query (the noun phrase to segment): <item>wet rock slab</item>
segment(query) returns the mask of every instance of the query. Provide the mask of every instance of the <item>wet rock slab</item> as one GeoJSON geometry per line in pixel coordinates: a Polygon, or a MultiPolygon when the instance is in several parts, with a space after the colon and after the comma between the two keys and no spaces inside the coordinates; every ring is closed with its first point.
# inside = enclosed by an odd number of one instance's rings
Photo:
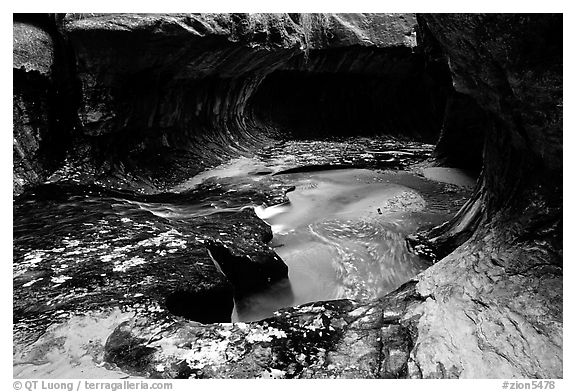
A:
{"type": "Polygon", "coordinates": [[[353,137],[325,138],[321,140],[287,140],[265,146],[255,155],[263,160],[281,166],[275,170],[277,174],[282,173],[286,174],[290,173],[339,168],[389,169],[394,170],[405,169],[411,165],[422,161],[431,155],[434,146],[428,144],[389,137],[381,137],[375,136],[370,138],[364,137],[353,137]]]}
{"type": "MultiPolygon", "coordinates": [[[[409,160],[393,160],[395,166],[421,159],[430,150],[425,145],[406,146],[403,155],[397,140],[350,139],[324,142],[312,141],[282,142],[269,147],[258,156],[260,169],[248,165],[248,173],[241,171],[230,177],[207,174],[198,184],[177,194],[140,195],[132,192],[108,190],[98,186],[81,186],[63,176],[59,183],[43,185],[17,198],[14,205],[14,309],[15,363],[34,365],[16,365],[15,374],[20,377],[56,373],[55,367],[74,371],[74,357],[84,358],[81,368],[87,371],[100,363],[109,371],[139,375],[173,377],[226,377],[230,374],[239,377],[325,377],[338,376],[371,377],[379,374],[375,368],[361,370],[337,363],[346,363],[347,353],[329,368],[322,365],[312,375],[310,368],[333,345],[348,345],[336,337],[343,332],[339,321],[329,322],[332,317],[339,318],[352,302],[344,301],[284,312],[273,320],[256,324],[212,325],[199,324],[230,321],[234,297],[265,286],[286,276],[286,267],[267,244],[272,238],[271,228],[255,216],[252,206],[283,203],[292,183],[290,175],[272,175],[282,170],[301,167],[312,162],[306,152],[321,149],[327,153],[316,157],[316,164],[337,166],[351,160],[353,165],[382,165],[372,157],[387,151],[409,160]],[[144,347],[135,352],[121,348],[142,346],[141,336],[166,329],[159,336],[188,332],[200,335],[207,347],[222,346],[220,328],[236,340],[226,346],[241,353],[238,358],[260,358],[258,366],[246,370],[246,360],[229,364],[231,370],[203,369],[204,352],[192,354],[192,366],[173,366],[164,356],[163,350],[173,350],[167,340],[161,350],[144,347]],[[90,351],[82,344],[73,345],[74,341],[91,340],[91,327],[72,333],[71,327],[93,323],[106,331],[90,351]],[[267,346],[269,334],[287,337],[272,349],[267,346]],[[363,142],[371,144],[376,153],[366,154],[363,142]],[[54,361],[54,353],[70,362],[54,361]],[[252,341],[258,335],[265,341],[252,341]],[[41,362],[47,368],[37,368],[41,362]]],[[[374,332],[360,350],[363,335],[350,335],[363,355],[378,357],[378,333],[374,332]]],[[[391,366],[387,373],[398,374],[398,367],[391,366]]],[[[396,334],[399,327],[387,327],[390,334],[396,334]]]]}
{"type": "Polygon", "coordinates": [[[175,323],[151,326],[147,319],[133,319],[122,323],[109,338],[106,344],[106,356],[108,360],[133,373],[149,377],[190,378],[351,378],[396,377],[407,376],[409,352],[412,347],[412,320],[402,319],[402,313],[407,305],[414,301],[414,283],[403,286],[401,291],[382,302],[360,303],[344,300],[313,303],[281,311],[274,317],[255,323],[216,324],[207,326],[181,321],[175,323]]]}
{"type": "MultiPolygon", "coordinates": [[[[106,358],[128,372],[149,377],[238,378],[272,377],[277,378],[550,378],[562,378],[562,324],[560,318],[561,275],[558,267],[552,264],[538,265],[536,256],[529,254],[530,244],[526,242],[513,250],[515,256],[527,258],[534,264],[532,268],[514,272],[514,266],[500,263],[476,245],[468,244],[422,273],[414,280],[376,301],[360,303],[348,300],[324,301],[281,310],[274,317],[254,323],[216,324],[207,327],[184,321],[173,324],[156,324],[140,319],[129,320],[119,326],[110,337],[105,346],[106,358]]],[[[494,242],[488,236],[485,241],[488,246],[494,242]]]]}
{"type": "MultiPolygon", "coordinates": [[[[190,304],[208,302],[199,293],[208,293],[215,302],[214,290],[232,294],[233,288],[212,262],[206,248],[213,245],[244,261],[266,255],[270,231],[246,205],[280,202],[290,184],[290,175],[272,175],[275,171],[293,168],[310,161],[280,158],[292,145],[278,146],[270,158],[274,163],[236,183],[236,178],[209,177],[193,190],[174,195],[138,196],[92,188],[76,191],[53,185],[59,192],[38,189],[35,194],[20,198],[15,205],[15,314],[15,373],[19,378],[56,373],[54,367],[73,369],[99,369],[107,375],[143,377],[247,378],[262,377],[290,378],[453,377],[561,377],[562,340],[561,311],[561,270],[557,263],[541,262],[553,258],[544,244],[535,248],[530,241],[505,247],[484,231],[480,239],[434,265],[414,280],[379,300],[368,302],[342,300],[321,302],[280,310],[274,317],[254,323],[217,323],[208,325],[188,320],[190,304]],[[78,327],[79,339],[70,329],[86,324],[91,317],[104,330],[91,345],[74,343],[90,341],[91,328],[78,327]],[[514,260],[530,260],[528,266],[509,264],[514,260]]],[[[298,152],[321,144],[298,144],[298,152]]],[[[329,155],[322,164],[340,159],[329,155]]]]}
{"type": "MultiPolygon", "coordinates": [[[[49,186],[36,192],[44,194],[40,197],[30,195],[14,204],[14,303],[15,343],[33,340],[51,324],[83,312],[118,307],[132,311],[158,314],[161,319],[167,312],[205,322],[225,321],[230,319],[235,289],[265,285],[286,276],[287,268],[266,244],[272,237],[269,227],[257,217],[252,210],[246,210],[177,219],[164,218],[140,207],[143,205],[100,190],[101,194],[78,193],[74,188],[49,186]],[[223,276],[207,250],[207,243],[222,250],[248,271],[258,268],[260,275],[252,276],[250,281],[242,280],[244,276],[223,276]]],[[[220,256],[219,263],[229,262],[224,256],[220,256]]]]}

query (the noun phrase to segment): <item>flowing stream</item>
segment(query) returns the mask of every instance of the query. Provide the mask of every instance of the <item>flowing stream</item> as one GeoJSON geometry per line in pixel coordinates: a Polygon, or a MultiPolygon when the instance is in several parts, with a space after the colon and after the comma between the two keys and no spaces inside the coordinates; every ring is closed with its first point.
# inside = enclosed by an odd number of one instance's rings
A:
{"type": "Polygon", "coordinates": [[[289,280],[278,283],[269,289],[236,302],[235,319],[243,321],[257,320],[270,315],[278,308],[320,300],[347,298],[360,300],[376,298],[397,288],[429,266],[428,262],[408,252],[405,242],[406,236],[422,228],[437,225],[448,219],[455,213],[454,200],[441,193],[434,195],[442,186],[423,179],[412,173],[400,171],[379,172],[363,169],[345,169],[303,173],[285,174],[285,180],[293,185],[294,189],[287,194],[289,202],[265,208],[257,207],[255,212],[272,227],[274,238],[271,245],[289,267],[289,280]]]}
{"type": "MultiPolygon", "coordinates": [[[[274,235],[270,245],[289,267],[289,278],[261,291],[236,299],[231,321],[249,321],[271,316],[279,308],[320,300],[347,298],[361,300],[376,298],[393,290],[429,266],[428,261],[408,252],[405,243],[406,235],[440,224],[454,215],[470,194],[470,188],[440,182],[442,170],[434,170],[435,182],[413,172],[396,169],[353,168],[360,162],[372,162],[376,167],[399,156],[403,159],[418,150],[418,146],[407,147],[403,150],[373,146],[359,146],[356,150],[336,144],[296,143],[250,157],[241,157],[219,167],[204,172],[164,194],[146,197],[130,192],[118,192],[92,186],[52,184],[38,188],[14,200],[14,286],[15,321],[26,320],[20,328],[28,328],[30,317],[43,318],[50,323],[58,314],[65,299],[107,302],[127,287],[135,287],[151,279],[137,268],[146,263],[162,268],[168,261],[172,269],[192,258],[206,257],[202,243],[207,238],[229,238],[230,234],[217,226],[228,213],[251,209],[271,227],[274,235]],[[127,272],[131,282],[119,281],[114,272],[127,272]],[[102,263],[110,263],[110,273],[102,273],[102,263]],[[314,161],[315,157],[330,157],[327,161],[314,161]]],[[[141,292],[127,292],[120,297],[132,300],[146,296],[141,292]]],[[[177,279],[177,273],[166,274],[166,279],[177,279]]]]}

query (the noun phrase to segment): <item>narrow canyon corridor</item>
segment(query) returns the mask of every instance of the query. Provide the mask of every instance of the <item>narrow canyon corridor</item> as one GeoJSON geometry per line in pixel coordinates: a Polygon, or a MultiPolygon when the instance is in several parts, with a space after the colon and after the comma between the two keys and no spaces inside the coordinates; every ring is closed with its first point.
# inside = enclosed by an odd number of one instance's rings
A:
{"type": "Polygon", "coordinates": [[[21,378],[563,378],[562,116],[562,14],[255,14],[14,14],[13,29],[13,375],[21,378]]]}

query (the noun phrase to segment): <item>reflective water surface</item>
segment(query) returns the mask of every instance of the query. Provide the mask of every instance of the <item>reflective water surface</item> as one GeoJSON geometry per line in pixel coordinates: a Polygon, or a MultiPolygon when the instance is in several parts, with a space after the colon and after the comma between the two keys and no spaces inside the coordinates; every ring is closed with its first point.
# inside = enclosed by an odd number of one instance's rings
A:
{"type": "Polygon", "coordinates": [[[235,159],[226,164],[204,172],[164,194],[147,196],[127,191],[112,191],[93,186],[83,186],[72,183],[46,185],[26,193],[14,200],[14,318],[17,330],[31,328],[32,320],[51,322],[55,313],[66,311],[63,305],[97,309],[115,297],[134,305],[147,297],[148,293],[127,291],[119,296],[117,292],[149,280],[145,275],[152,267],[167,270],[153,279],[178,279],[178,264],[207,258],[203,245],[206,238],[230,239],[235,223],[226,229],[219,230],[228,213],[250,209],[271,226],[274,236],[270,244],[289,267],[289,278],[263,291],[236,300],[232,320],[249,321],[271,316],[278,308],[319,300],[343,298],[360,299],[374,298],[393,290],[428,266],[427,262],[408,252],[405,243],[405,235],[439,224],[453,216],[469,195],[469,190],[453,185],[430,180],[414,173],[397,169],[404,160],[414,163],[430,152],[430,146],[384,141],[378,145],[372,140],[355,142],[296,142],[265,149],[254,156],[235,159]],[[120,272],[128,274],[120,280],[114,274],[120,272]],[[383,165],[387,170],[374,170],[383,165]]]}
{"type": "Polygon", "coordinates": [[[287,174],[282,176],[295,187],[287,194],[289,202],[265,208],[256,206],[256,214],[272,226],[274,237],[271,245],[289,267],[289,281],[279,283],[269,290],[237,301],[235,317],[243,321],[259,319],[270,315],[280,307],[320,300],[346,298],[363,300],[378,297],[395,289],[427,267],[428,263],[406,249],[405,236],[422,228],[439,224],[451,217],[460,205],[440,184],[430,182],[412,173],[397,171],[379,172],[363,169],[346,169],[316,172],[287,174]]]}

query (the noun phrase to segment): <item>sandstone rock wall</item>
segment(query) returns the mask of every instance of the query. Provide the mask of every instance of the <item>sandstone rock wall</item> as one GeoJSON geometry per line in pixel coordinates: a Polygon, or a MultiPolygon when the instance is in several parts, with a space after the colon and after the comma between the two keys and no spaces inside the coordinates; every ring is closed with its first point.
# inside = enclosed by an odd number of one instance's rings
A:
{"type": "MultiPolygon", "coordinates": [[[[163,338],[141,358],[125,348],[145,344],[157,330],[153,320],[124,323],[107,341],[108,360],[136,374],[159,376],[255,377],[267,372],[286,377],[562,377],[562,41],[562,15],[419,15],[417,24],[423,40],[415,41],[414,16],[358,15],[183,15],[69,15],[58,19],[58,31],[73,51],[81,96],[76,113],[81,126],[74,128],[74,148],[69,149],[71,161],[83,154],[101,177],[105,171],[117,174],[115,185],[131,186],[124,175],[131,172],[140,188],[145,182],[151,191],[160,189],[159,174],[174,173],[184,177],[254,145],[274,131],[280,117],[265,120],[253,105],[258,90],[272,80],[272,71],[376,75],[383,71],[399,76],[415,50],[428,77],[437,82],[436,97],[451,97],[447,107],[437,103],[443,131],[437,151],[437,159],[478,168],[480,144],[482,173],[474,196],[452,221],[430,233],[431,244],[443,249],[437,263],[396,292],[370,303],[332,302],[288,310],[271,319],[246,326],[213,325],[207,329],[181,319],[177,326],[163,324],[163,338]],[[475,156],[468,161],[458,149],[465,140],[475,156]],[[444,86],[446,63],[455,89],[444,86]],[[394,53],[400,61],[388,61],[394,53]]],[[[15,24],[15,74],[23,83],[15,86],[15,162],[19,187],[37,183],[47,176],[49,166],[40,159],[46,133],[53,134],[48,105],[53,71],[49,36],[34,27],[15,24]],[[23,31],[30,43],[17,39],[23,31]]],[[[178,176],[164,181],[178,182],[178,176]]]]}
{"type": "MultiPolygon", "coordinates": [[[[67,150],[69,166],[76,167],[81,182],[102,181],[110,186],[133,188],[153,192],[261,143],[268,133],[286,132],[286,128],[257,115],[259,106],[252,98],[268,75],[281,68],[324,74],[351,73],[388,75],[381,81],[379,91],[388,90],[391,99],[402,93],[401,83],[393,81],[397,74],[404,80],[416,68],[421,59],[414,55],[416,15],[331,14],[67,14],[52,16],[51,20],[74,59],[75,69],[71,70],[74,87],[81,93],[71,105],[76,112],[69,115],[77,125],[72,132],[73,146],[67,150]],[[166,172],[180,175],[176,178],[165,177],[166,172]]],[[[383,109],[395,112],[372,93],[356,106],[370,108],[366,116],[361,112],[348,119],[350,132],[383,109]]],[[[368,126],[371,133],[401,132],[404,125],[386,126],[386,120],[368,126]]],[[[308,111],[306,117],[337,109],[328,106],[308,111]]],[[[434,139],[434,130],[419,131],[415,135],[434,139]]],[[[66,167],[55,178],[65,179],[72,168],[66,167]]],[[[438,129],[441,116],[433,112],[434,121],[438,129]]],[[[346,90],[347,84],[337,85],[340,90],[346,90]]],[[[288,90],[285,95],[294,99],[288,90]]]]}
{"type": "MultiPolygon", "coordinates": [[[[435,241],[445,244],[465,232],[467,241],[454,243],[446,251],[449,255],[420,275],[417,291],[428,300],[413,310],[419,317],[419,335],[411,355],[418,364],[424,377],[446,376],[451,369],[460,377],[562,377],[562,152],[562,74],[562,15],[508,15],[422,15],[420,19],[438,40],[448,58],[456,90],[474,100],[484,111],[487,118],[481,180],[474,196],[452,222],[433,231],[435,241]]],[[[443,134],[448,141],[458,135],[443,134]]]]}
{"type": "Polygon", "coordinates": [[[20,193],[24,187],[40,183],[46,174],[41,162],[42,157],[41,144],[45,138],[49,137],[49,105],[50,91],[53,85],[52,72],[54,61],[54,44],[51,36],[45,31],[38,27],[20,22],[15,22],[13,27],[14,43],[13,65],[14,71],[14,87],[13,118],[14,122],[13,139],[14,146],[13,150],[14,170],[13,184],[15,193],[20,193]]]}

